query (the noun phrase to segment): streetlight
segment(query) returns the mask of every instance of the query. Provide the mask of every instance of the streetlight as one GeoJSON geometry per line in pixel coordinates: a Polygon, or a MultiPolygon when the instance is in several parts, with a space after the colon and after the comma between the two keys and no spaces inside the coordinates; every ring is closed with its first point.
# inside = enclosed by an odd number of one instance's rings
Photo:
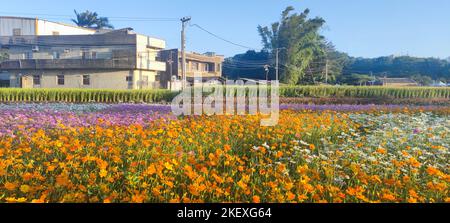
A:
{"type": "Polygon", "coordinates": [[[269,68],[270,66],[266,64],[265,66],[264,64],[264,68],[266,73],[266,84],[268,81],[269,68]]]}

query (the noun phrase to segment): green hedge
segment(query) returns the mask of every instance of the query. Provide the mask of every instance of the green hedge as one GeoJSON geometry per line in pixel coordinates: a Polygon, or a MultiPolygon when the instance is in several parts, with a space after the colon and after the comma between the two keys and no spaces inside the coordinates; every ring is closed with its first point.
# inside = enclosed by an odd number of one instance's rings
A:
{"type": "Polygon", "coordinates": [[[341,98],[345,97],[354,98],[387,98],[396,99],[419,98],[450,98],[450,88],[414,87],[366,87],[344,86],[284,86],[280,88],[280,96],[285,97],[317,97],[315,98],[326,97],[341,98]]]}
{"type": "Polygon", "coordinates": [[[60,102],[83,103],[93,102],[104,103],[113,103],[130,102],[134,103],[139,102],[153,103],[160,102],[170,102],[177,93],[166,90],[112,90],[90,89],[31,89],[9,88],[0,89],[0,102],[60,102]]]}
{"type": "MultiPolygon", "coordinates": [[[[0,102],[61,102],[84,103],[90,102],[109,103],[120,103],[122,102],[135,103],[143,102],[148,103],[169,102],[179,93],[166,90],[112,90],[90,89],[31,89],[9,88],[2,88],[0,91],[0,102]]],[[[450,99],[450,88],[406,87],[376,87],[330,86],[282,86],[280,89],[280,97],[293,98],[305,97],[320,98],[385,98],[396,99],[431,98],[450,99]]]]}

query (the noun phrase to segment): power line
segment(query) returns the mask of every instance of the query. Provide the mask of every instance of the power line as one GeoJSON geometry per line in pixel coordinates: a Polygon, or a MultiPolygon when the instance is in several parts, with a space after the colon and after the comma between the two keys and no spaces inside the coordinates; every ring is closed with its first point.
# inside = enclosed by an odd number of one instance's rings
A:
{"type": "Polygon", "coordinates": [[[213,33],[209,31],[197,24],[194,24],[190,25],[196,27],[205,32],[221,40],[231,44],[237,46],[248,49],[252,50],[256,50],[255,48],[246,46],[241,44],[236,43],[228,40],[213,33]]]}
{"type": "MultiPolygon", "coordinates": [[[[130,17],[110,16],[103,16],[108,18],[109,19],[113,19],[116,21],[121,21],[119,20],[126,21],[132,21],[136,20],[147,21],[177,21],[180,19],[176,18],[169,18],[159,17],[161,18],[155,17],[130,17]]],[[[9,12],[1,11],[0,11],[0,14],[5,14],[12,15],[10,14],[21,15],[26,15],[35,17],[38,16],[48,16],[58,18],[63,18],[67,19],[74,18],[74,16],[73,15],[53,14],[31,13],[9,12]]]]}

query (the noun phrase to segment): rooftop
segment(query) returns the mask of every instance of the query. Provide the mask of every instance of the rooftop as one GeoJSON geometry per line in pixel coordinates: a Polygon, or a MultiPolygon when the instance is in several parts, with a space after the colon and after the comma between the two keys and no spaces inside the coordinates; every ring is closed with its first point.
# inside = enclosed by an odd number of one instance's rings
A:
{"type": "Polygon", "coordinates": [[[70,24],[60,22],[50,21],[45,19],[37,18],[26,17],[8,16],[0,16],[0,19],[4,18],[5,19],[15,19],[32,20],[39,20],[47,22],[49,22],[66,26],[77,28],[93,31],[97,31],[94,29],[83,27],[78,26],[70,24]]]}
{"type": "Polygon", "coordinates": [[[385,83],[417,83],[413,80],[408,78],[380,78],[381,81],[385,83]]]}

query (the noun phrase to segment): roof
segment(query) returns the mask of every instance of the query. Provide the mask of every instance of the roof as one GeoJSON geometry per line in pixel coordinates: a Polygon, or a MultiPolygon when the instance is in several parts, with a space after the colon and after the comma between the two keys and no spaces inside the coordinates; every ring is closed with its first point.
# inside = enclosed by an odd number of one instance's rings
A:
{"type": "Polygon", "coordinates": [[[44,19],[27,17],[8,16],[0,16],[0,19],[4,18],[7,19],[16,19],[33,20],[39,20],[47,22],[49,22],[61,25],[77,28],[82,29],[93,31],[97,31],[94,29],[83,27],[78,26],[70,24],[59,22],[51,21],[44,19]]]}
{"type": "Polygon", "coordinates": [[[413,80],[408,78],[380,78],[380,82],[381,81],[384,83],[408,83],[415,84],[418,83],[413,80]]]}

